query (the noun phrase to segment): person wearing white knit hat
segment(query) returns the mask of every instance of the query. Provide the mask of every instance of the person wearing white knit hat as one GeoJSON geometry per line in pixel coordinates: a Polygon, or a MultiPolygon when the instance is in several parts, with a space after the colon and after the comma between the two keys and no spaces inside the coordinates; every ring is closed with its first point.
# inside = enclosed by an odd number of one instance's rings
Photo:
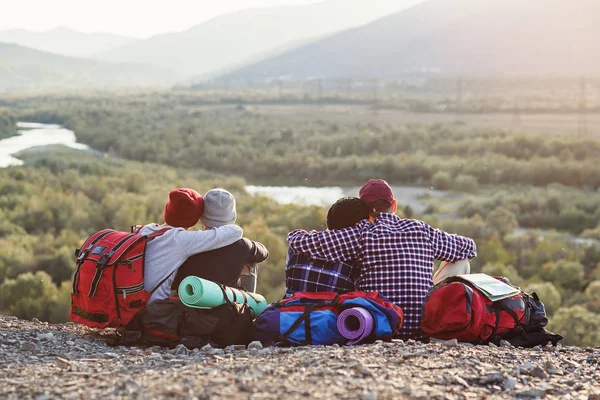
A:
{"type": "Polygon", "coordinates": [[[203,225],[207,228],[214,228],[225,225],[234,224],[237,217],[235,197],[225,189],[217,188],[207,192],[204,197],[204,211],[200,218],[203,225]]]}
{"type": "MultiPolygon", "coordinates": [[[[260,243],[243,238],[230,245],[222,248],[217,251],[210,251],[190,256],[179,269],[171,289],[176,290],[183,279],[188,276],[196,276],[229,286],[244,289],[250,292],[254,292],[256,288],[256,265],[266,260],[269,254],[265,246],[260,243]]],[[[212,229],[234,224],[237,218],[236,201],[233,195],[225,189],[217,188],[209,191],[204,195],[204,209],[200,220],[205,230],[212,229]]]]}

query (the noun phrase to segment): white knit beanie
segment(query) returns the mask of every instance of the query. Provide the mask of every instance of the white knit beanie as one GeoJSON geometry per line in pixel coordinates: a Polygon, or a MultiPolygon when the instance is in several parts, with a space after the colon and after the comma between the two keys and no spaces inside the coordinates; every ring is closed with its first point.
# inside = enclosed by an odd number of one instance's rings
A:
{"type": "Polygon", "coordinates": [[[204,197],[204,211],[201,220],[205,227],[212,228],[235,223],[237,217],[236,208],[236,201],[232,194],[226,190],[219,188],[207,191],[204,197]]]}

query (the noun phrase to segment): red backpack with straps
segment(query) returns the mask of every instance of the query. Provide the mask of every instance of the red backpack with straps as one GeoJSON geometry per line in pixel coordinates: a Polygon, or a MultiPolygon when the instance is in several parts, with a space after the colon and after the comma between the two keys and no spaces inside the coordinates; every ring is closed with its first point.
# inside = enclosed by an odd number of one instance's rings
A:
{"type": "MultiPolygon", "coordinates": [[[[506,340],[515,346],[532,347],[539,344],[543,345],[548,342],[557,343],[563,337],[543,329],[548,321],[543,303],[539,299],[536,293],[529,294],[519,289],[518,293],[510,297],[495,301],[490,300],[485,294],[469,281],[458,277],[450,277],[430,289],[424,301],[422,312],[421,328],[425,334],[431,337],[446,340],[455,338],[459,341],[477,344],[485,344],[491,342],[499,345],[501,340],[506,340]]],[[[511,286],[510,280],[504,277],[493,277],[511,286]]]]}
{"type": "Polygon", "coordinates": [[[106,229],[91,235],[75,253],[77,267],[73,278],[70,317],[74,322],[97,328],[116,327],[128,324],[138,311],[144,309],[151,295],[163,282],[159,283],[150,293],[144,289],[144,269],[145,253],[147,242],[165,233],[169,228],[160,229],[150,235],[138,235],[141,226],[134,226],[131,231],[135,233],[122,232],[106,229]]]}

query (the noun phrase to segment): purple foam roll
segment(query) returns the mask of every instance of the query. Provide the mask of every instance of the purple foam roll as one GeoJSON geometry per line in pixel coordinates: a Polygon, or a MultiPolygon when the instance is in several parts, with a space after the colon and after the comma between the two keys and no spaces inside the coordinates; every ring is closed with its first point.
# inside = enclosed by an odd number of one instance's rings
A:
{"type": "Polygon", "coordinates": [[[348,339],[347,345],[353,345],[358,343],[368,337],[372,333],[374,326],[373,316],[366,309],[359,307],[354,307],[345,310],[338,316],[337,323],[338,330],[342,336],[348,339]]]}

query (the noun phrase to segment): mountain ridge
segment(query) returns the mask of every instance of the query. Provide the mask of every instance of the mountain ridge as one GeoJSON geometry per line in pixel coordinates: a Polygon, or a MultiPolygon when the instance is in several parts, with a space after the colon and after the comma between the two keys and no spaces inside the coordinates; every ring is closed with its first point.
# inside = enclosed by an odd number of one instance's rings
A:
{"type": "Polygon", "coordinates": [[[116,64],[81,58],[58,55],[10,43],[0,43],[0,91],[39,90],[64,90],[88,88],[121,87],[154,86],[164,86],[170,82],[174,82],[177,77],[174,72],[158,67],[138,64],[124,63],[116,64]]]}
{"type": "Polygon", "coordinates": [[[99,52],[106,51],[111,48],[118,47],[136,41],[136,39],[120,35],[104,32],[81,32],[62,26],[58,26],[49,30],[38,32],[22,29],[12,29],[0,31],[0,42],[11,43],[34,49],[59,55],[78,57],[89,57],[99,52]]]}
{"type": "Polygon", "coordinates": [[[226,79],[256,79],[262,77],[364,77],[397,78],[407,74],[422,74],[428,71],[451,75],[572,74],[593,73],[600,70],[600,58],[593,49],[600,48],[600,29],[594,21],[594,15],[600,15],[600,4],[589,0],[580,0],[576,5],[562,4],[557,0],[532,0],[524,4],[515,0],[496,3],[489,0],[430,0],[363,26],[340,32],[277,56],[225,75],[226,79]]]}
{"type": "Polygon", "coordinates": [[[154,37],[102,53],[97,54],[98,58],[110,61],[135,61],[158,65],[178,70],[185,76],[200,76],[212,74],[235,65],[245,64],[248,60],[291,43],[322,36],[354,26],[363,24],[394,11],[415,3],[421,0],[405,0],[401,2],[394,0],[327,0],[322,2],[306,5],[252,8],[215,17],[200,24],[179,32],[162,34],[154,37]]]}

